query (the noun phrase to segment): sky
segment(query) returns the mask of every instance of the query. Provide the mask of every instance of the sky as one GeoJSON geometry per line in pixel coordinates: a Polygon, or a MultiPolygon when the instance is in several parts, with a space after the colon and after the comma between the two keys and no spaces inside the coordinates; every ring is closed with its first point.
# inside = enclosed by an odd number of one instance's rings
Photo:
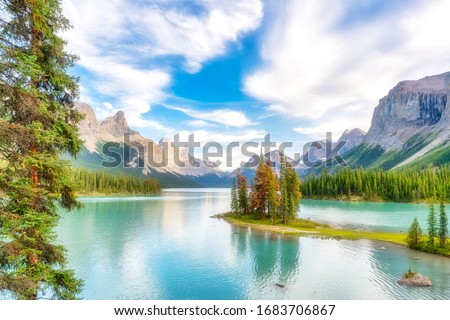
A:
{"type": "MultiPolygon", "coordinates": [[[[336,141],[345,129],[359,128],[368,131],[374,107],[399,82],[450,71],[450,41],[447,36],[450,25],[450,0],[239,0],[62,0],[63,12],[74,27],[62,34],[68,41],[67,50],[81,58],[69,72],[80,77],[80,99],[93,107],[99,119],[124,111],[131,128],[156,141],[163,137],[171,138],[178,132],[183,138],[192,133],[200,143],[214,141],[225,145],[233,141],[260,141],[265,134],[270,133],[272,141],[293,143],[300,147],[304,142],[325,138],[326,132],[332,132],[336,141]]],[[[236,163],[244,158],[236,155],[236,163]]]]}

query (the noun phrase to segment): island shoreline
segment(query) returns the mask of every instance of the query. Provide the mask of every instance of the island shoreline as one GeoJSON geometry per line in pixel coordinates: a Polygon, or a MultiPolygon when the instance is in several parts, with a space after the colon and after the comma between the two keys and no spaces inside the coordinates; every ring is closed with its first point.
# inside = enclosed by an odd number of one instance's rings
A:
{"type": "MultiPolygon", "coordinates": [[[[361,240],[363,239],[372,241],[388,243],[405,247],[408,247],[405,240],[407,235],[403,233],[375,232],[346,229],[339,229],[333,228],[325,224],[320,223],[307,219],[297,219],[298,222],[307,222],[315,226],[314,227],[308,228],[300,228],[295,226],[271,223],[266,223],[268,221],[251,219],[242,217],[236,217],[228,212],[211,216],[211,218],[221,219],[226,221],[231,225],[250,228],[255,230],[269,232],[276,234],[289,236],[308,237],[341,240],[361,240]]],[[[418,250],[414,250],[416,251],[434,255],[439,255],[450,259],[450,255],[431,253],[418,250]]]]}

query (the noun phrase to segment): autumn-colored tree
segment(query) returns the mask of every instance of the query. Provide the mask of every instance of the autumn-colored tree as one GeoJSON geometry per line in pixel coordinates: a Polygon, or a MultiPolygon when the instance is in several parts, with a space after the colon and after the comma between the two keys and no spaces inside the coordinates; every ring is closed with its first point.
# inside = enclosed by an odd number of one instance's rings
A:
{"type": "Polygon", "coordinates": [[[269,170],[272,170],[264,161],[262,153],[260,156],[258,165],[256,169],[254,183],[254,189],[250,197],[251,206],[255,212],[256,216],[260,219],[264,219],[267,215],[268,207],[268,197],[270,184],[269,177],[269,170]]]}
{"type": "Polygon", "coordinates": [[[66,269],[65,247],[56,244],[54,228],[57,224],[60,209],[71,209],[77,206],[73,186],[68,175],[69,163],[60,159],[60,154],[66,152],[75,156],[82,144],[78,136],[77,123],[82,117],[73,107],[72,99],[78,94],[77,79],[67,74],[66,70],[73,65],[76,57],[64,51],[65,41],[58,35],[70,26],[68,20],[63,16],[60,1],[56,0],[0,0],[0,197],[0,290],[20,299],[36,299],[44,295],[48,298],[73,299],[80,290],[82,282],[75,278],[73,271],[66,269]]]}

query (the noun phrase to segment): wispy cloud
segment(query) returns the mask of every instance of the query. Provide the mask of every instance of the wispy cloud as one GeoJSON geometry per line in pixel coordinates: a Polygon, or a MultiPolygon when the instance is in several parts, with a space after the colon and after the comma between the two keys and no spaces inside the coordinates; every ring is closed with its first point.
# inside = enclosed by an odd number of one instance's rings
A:
{"type": "Polygon", "coordinates": [[[345,23],[351,14],[356,14],[353,7],[364,4],[360,1],[344,1],[291,0],[286,3],[280,11],[279,17],[270,23],[270,32],[264,40],[261,52],[264,63],[245,79],[244,90],[250,95],[273,104],[267,110],[283,116],[297,117],[308,120],[314,130],[297,129],[302,133],[337,127],[342,131],[348,126],[367,129],[372,112],[378,101],[400,80],[421,78],[426,75],[437,74],[450,70],[450,42],[442,39],[442,31],[450,29],[450,20],[446,17],[450,9],[450,2],[446,0],[416,1],[401,3],[395,8],[352,23],[345,23]],[[343,123],[327,115],[334,109],[349,112],[350,118],[343,123]],[[361,117],[350,116],[355,113],[361,117]]]}
{"type": "Polygon", "coordinates": [[[263,14],[263,5],[261,0],[245,0],[233,1],[204,0],[193,2],[203,7],[203,12],[197,15],[189,14],[177,8],[177,1],[173,2],[172,6],[160,6],[156,5],[139,8],[139,14],[133,13],[133,32],[139,33],[148,45],[141,48],[146,54],[155,55],[176,55],[185,57],[185,68],[191,72],[197,72],[205,61],[225,53],[229,43],[237,41],[242,34],[258,27],[263,14]]]}
{"type": "Polygon", "coordinates": [[[168,108],[182,112],[193,118],[201,120],[205,120],[216,123],[226,126],[231,127],[243,127],[247,126],[252,125],[252,123],[243,112],[227,109],[219,109],[213,110],[201,111],[180,107],[168,106],[168,108]]]}
{"type": "Polygon", "coordinates": [[[218,126],[216,125],[211,123],[203,120],[190,120],[185,122],[188,126],[196,128],[214,127],[218,126]]]}

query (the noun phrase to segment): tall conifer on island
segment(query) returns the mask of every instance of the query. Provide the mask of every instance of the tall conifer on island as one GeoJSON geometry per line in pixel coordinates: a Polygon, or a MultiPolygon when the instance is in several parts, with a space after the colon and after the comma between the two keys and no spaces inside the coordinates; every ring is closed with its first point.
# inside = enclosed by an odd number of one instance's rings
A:
{"type": "Polygon", "coordinates": [[[301,183],[299,178],[293,167],[292,168],[289,164],[284,171],[285,178],[286,184],[285,196],[286,200],[286,215],[287,219],[295,219],[300,206],[301,194],[301,183]]]}
{"type": "Polygon", "coordinates": [[[238,197],[237,190],[236,181],[237,180],[233,179],[231,191],[231,201],[230,208],[232,212],[238,212],[239,207],[238,204],[238,197]]]}
{"type": "Polygon", "coordinates": [[[428,224],[428,244],[431,251],[434,251],[435,245],[435,239],[437,235],[436,216],[435,212],[434,205],[432,202],[429,207],[428,224]]]}
{"type": "Polygon", "coordinates": [[[422,229],[420,227],[417,217],[415,217],[409,229],[408,234],[406,240],[408,247],[414,249],[418,249],[422,241],[423,237],[422,229]]]}
{"type": "Polygon", "coordinates": [[[266,163],[267,169],[266,167],[267,173],[267,183],[268,187],[267,194],[267,210],[268,214],[273,222],[275,218],[278,214],[278,210],[280,203],[279,185],[278,180],[274,172],[270,166],[266,163]]]}
{"type": "Polygon", "coordinates": [[[448,226],[447,228],[448,220],[447,215],[445,211],[445,206],[443,201],[441,201],[440,204],[439,226],[438,234],[439,238],[439,243],[441,248],[445,248],[447,236],[448,236],[448,226]]]}
{"type": "Polygon", "coordinates": [[[74,196],[74,190],[68,175],[68,163],[60,159],[59,154],[66,152],[75,156],[82,144],[78,136],[76,124],[82,116],[73,109],[72,99],[78,94],[77,80],[65,71],[74,64],[76,57],[64,51],[65,41],[57,35],[71,26],[62,13],[60,0],[0,0],[0,185],[0,290],[21,299],[36,299],[44,295],[48,298],[73,299],[80,290],[83,282],[75,278],[73,271],[65,269],[66,260],[64,247],[55,244],[56,233],[52,230],[58,223],[58,207],[70,210],[79,205],[74,196]]]}
{"type": "Polygon", "coordinates": [[[237,188],[238,188],[237,192],[238,200],[238,212],[241,214],[247,214],[248,212],[249,207],[248,188],[247,178],[245,176],[241,175],[239,169],[237,175],[238,183],[237,188]]]}

